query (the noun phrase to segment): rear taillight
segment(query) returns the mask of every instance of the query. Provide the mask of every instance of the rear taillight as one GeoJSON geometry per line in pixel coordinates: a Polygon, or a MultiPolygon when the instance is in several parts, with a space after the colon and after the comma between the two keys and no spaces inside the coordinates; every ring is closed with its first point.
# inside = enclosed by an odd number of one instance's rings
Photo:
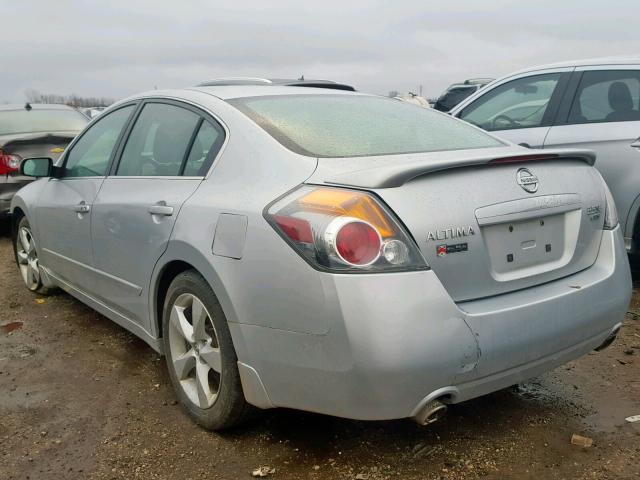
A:
{"type": "Polygon", "coordinates": [[[324,235],[324,242],[331,252],[347,265],[358,266],[358,267],[367,266],[375,262],[380,257],[383,241],[377,229],[370,224],[362,220],[351,217],[336,217],[325,230],[324,235]]]}
{"type": "Polygon", "coordinates": [[[15,172],[19,171],[21,159],[19,156],[10,154],[5,154],[1,148],[0,150],[0,175],[4,175],[15,172]]]}
{"type": "Polygon", "coordinates": [[[303,186],[270,206],[265,216],[278,233],[291,244],[300,255],[317,268],[342,272],[374,272],[423,269],[428,268],[415,243],[390,211],[372,195],[365,192],[340,188],[303,186]]]}

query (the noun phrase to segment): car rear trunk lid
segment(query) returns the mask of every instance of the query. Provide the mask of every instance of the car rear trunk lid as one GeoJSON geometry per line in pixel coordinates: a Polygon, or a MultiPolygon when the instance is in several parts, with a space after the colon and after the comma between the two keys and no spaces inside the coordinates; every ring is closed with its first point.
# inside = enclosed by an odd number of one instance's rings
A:
{"type": "MultiPolygon", "coordinates": [[[[329,183],[336,184],[337,178],[350,178],[345,184],[371,190],[390,206],[414,237],[424,257],[454,300],[461,301],[487,297],[534,286],[570,275],[590,266],[596,261],[604,221],[605,199],[599,176],[591,166],[593,157],[583,152],[562,151],[547,160],[520,162],[512,160],[502,162],[491,154],[482,159],[478,155],[473,161],[441,163],[437,170],[410,176],[388,188],[374,187],[370,185],[387,185],[390,177],[399,178],[402,167],[395,163],[395,172],[386,178],[378,172],[357,171],[333,172],[329,183]],[[354,185],[356,176],[361,185],[354,185]]],[[[320,166],[313,178],[320,178],[322,170],[320,166]]],[[[420,160],[412,159],[413,168],[420,160]]]]}
{"type": "Polygon", "coordinates": [[[18,155],[22,158],[37,157],[50,157],[55,161],[77,134],[77,132],[36,132],[34,133],[29,133],[5,135],[0,136],[0,147],[8,154],[18,155]]]}

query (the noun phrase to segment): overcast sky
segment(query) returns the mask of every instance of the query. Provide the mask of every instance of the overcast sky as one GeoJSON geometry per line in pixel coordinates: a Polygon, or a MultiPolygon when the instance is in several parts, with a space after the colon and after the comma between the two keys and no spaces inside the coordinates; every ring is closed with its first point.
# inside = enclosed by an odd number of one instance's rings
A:
{"type": "Polygon", "coordinates": [[[265,0],[259,1],[169,0],[0,0],[0,101],[24,101],[24,91],[30,87],[44,93],[73,94],[119,98],[147,89],[189,86],[206,79],[229,76],[247,76],[327,78],[355,85],[359,90],[384,94],[391,90],[416,91],[422,83],[426,97],[439,94],[450,83],[472,77],[496,77],[524,67],[569,59],[640,53],[637,0],[536,0],[528,2],[506,0],[408,1],[353,1],[265,0]]]}

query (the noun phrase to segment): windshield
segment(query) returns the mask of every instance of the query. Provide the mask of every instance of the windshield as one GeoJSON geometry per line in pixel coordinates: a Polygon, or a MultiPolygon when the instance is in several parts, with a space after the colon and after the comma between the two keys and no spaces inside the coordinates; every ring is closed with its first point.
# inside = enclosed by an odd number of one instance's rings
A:
{"type": "Polygon", "coordinates": [[[319,95],[287,95],[238,98],[228,101],[253,120],[283,145],[294,152],[313,157],[344,157],[389,155],[464,149],[496,147],[504,144],[481,131],[465,123],[423,107],[389,98],[372,96],[323,94],[319,95]]]}
{"type": "Polygon", "coordinates": [[[48,110],[34,109],[30,110],[12,110],[0,111],[0,135],[43,132],[68,131],[73,131],[78,132],[84,128],[89,120],[82,114],[74,110],[60,110],[54,109],[48,110]]]}

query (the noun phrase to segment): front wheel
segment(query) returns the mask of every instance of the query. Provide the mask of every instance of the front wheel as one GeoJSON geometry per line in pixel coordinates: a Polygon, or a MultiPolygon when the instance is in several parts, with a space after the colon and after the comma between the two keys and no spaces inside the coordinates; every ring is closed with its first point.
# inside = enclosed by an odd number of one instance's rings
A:
{"type": "Polygon", "coordinates": [[[256,410],[245,401],[241,385],[236,356],[225,316],[215,295],[205,280],[196,271],[187,271],[177,276],[172,282],[168,290],[163,311],[163,338],[165,354],[170,378],[181,404],[192,419],[204,428],[211,430],[220,430],[236,426],[251,417],[256,410]]]}
{"type": "Polygon", "coordinates": [[[26,217],[22,217],[18,224],[13,241],[16,261],[18,266],[24,283],[29,290],[45,295],[50,293],[51,289],[43,285],[37,250],[35,242],[30,225],[26,217]]]}

